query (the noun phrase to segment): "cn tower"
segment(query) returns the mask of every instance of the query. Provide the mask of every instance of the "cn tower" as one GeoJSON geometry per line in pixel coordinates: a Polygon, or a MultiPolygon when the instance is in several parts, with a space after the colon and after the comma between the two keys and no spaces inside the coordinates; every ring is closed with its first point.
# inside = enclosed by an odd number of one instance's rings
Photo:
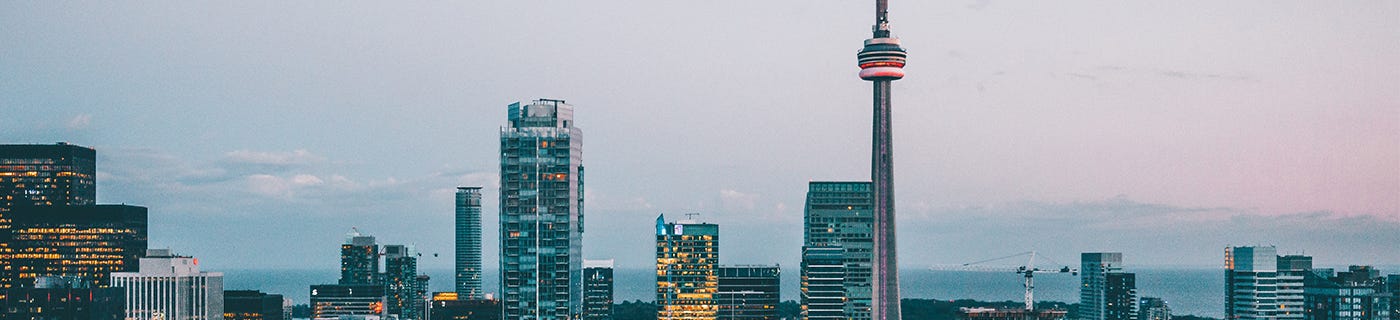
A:
{"type": "Polygon", "coordinates": [[[872,320],[897,320],[901,319],[895,228],[891,131],[891,81],[903,78],[907,54],[897,38],[891,38],[887,15],[887,0],[876,0],[876,16],[872,39],[865,40],[864,47],[858,54],[861,79],[873,82],[874,100],[872,159],[872,188],[874,200],[874,223],[872,289],[872,320]]]}

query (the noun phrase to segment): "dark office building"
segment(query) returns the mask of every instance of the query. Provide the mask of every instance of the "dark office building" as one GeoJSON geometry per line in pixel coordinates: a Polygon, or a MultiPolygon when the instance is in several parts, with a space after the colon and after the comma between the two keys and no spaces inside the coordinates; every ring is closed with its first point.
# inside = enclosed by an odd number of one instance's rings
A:
{"type": "Polygon", "coordinates": [[[0,319],[44,319],[99,320],[124,320],[125,291],[121,288],[89,288],[85,282],[72,277],[53,281],[38,281],[39,285],[34,288],[18,288],[0,289],[5,298],[0,299],[0,319]]]}
{"type": "Polygon", "coordinates": [[[383,247],[385,255],[385,267],[384,282],[386,289],[387,313],[399,315],[401,319],[421,319],[420,311],[423,300],[423,296],[418,292],[417,255],[413,247],[401,245],[387,245],[383,247]]]}
{"type": "Polygon", "coordinates": [[[1115,272],[1105,273],[1105,318],[1109,320],[1137,320],[1138,315],[1136,309],[1137,303],[1136,298],[1135,273],[1115,272]]]}
{"type": "Polygon", "coordinates": [[[89,148],[63,143],[49,145],[0,145],[0,214],[16,207],[36,205],[90,205],[95,203],[95,151],[89,148]]]}
{"type": "Polygon", "coordinates": [[[584,260],[584,307],[583,320],[613,320],[612,306],[614,302],[613,260],[584,260]]]}
{"type": "Polygon", "coordinates": [[[777,308],[780,301],[780,268],[776,266],[721,266],[718,270],[718,291],[715,299],[719,306],[719,311],[716,318],[720,320],[778,320],[777,308]]]}
{"type": "Polygon", "coordinates": [[[10,264],[9,269],[0,270],[0,279],[5,287],[32,287],[36,277],[51,276],[64,276],[84,279],[93,287],[105,287],[109,282],[111,272],[138,272],[138,260],[147,248],[147,208],[125,205],[87,205],[83,206],[48,206],[22,207],[6,213],[12,224],[10,229],[3,231],[4,237],[0,238],[11,252],[6,254],[10,264]]]}
{"type": "Polygon", "coordinates": [[[346,241],[341,248],[341,276],[338,284],[347,285],[366,285],[383,283],[379,271],[379,249],[374,237],[361,235],[357,230],[347,235],[346,241]]]}
{"type": "Polygon", "coordinates": [[[310,305],[312,313],[311,319],[329,318],[334,319],[343,316],[377,316],[382,317],[386,316],[384,286],[378,285],[340,285],[314,285],[310,287],[310,305]]]}
{"type": "Polygon", "coordinates": [[[458,294],[454,292],[438,292],[433,296],[429,320],[497,320],[502,319],[502,306],[500,300],[474,299],[458,299],[458,294]]]}
{"type": "Polygon", "coordinates": [[[223,296],[224,320],[292,320],[283,318],[283,296],[278,294],[269,294],[258,291],[246,290],[225,290],[223,296]]]}

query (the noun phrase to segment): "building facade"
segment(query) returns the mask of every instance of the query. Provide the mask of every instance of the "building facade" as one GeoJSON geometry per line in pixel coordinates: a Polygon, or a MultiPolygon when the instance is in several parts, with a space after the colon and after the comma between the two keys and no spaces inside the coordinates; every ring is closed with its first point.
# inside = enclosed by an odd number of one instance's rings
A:
{"type": "Polygon", "coordinates": [[[587,320],[613,320],[612,306],[614,302],[613,260],[584,260],[584,309],[582,319],[587,320]]]}
{"type": "Polygon", "coordinates": [[[1393,294],[1386,292],[1386,279],[1375,269],[1369,266],[1350,266],[1346,272],[1334,272],[1330,269],[1315,269],[1304,275],[1304,320],[1389,320],[1391,316],[1393,294]]]}
{"type": "Polygon", "coordinates": [[[467,299],[482,299],[482,200],[481,187],[458,187],[456,194],[455,231],[455,288],[458,295],[467,299]]]}
{"type": "Polygon", "coordinates": [[[156,318],[168,320],[201,320],[222,319],[224,310],[223,305],[223,273],[201,271],[197,260],[191,257],[174,255],[167,249],[151,249],[139,262],[139,272],[116,272],[111,274],[112,280],[111,286],[123,288],[126,299],[126,316],[130,319],[146,320],[156,318]]]}
{"type": "Polygon", "coordinates": [[[224,307],[223,320],[293,320],[284,316],[284,297],[279,294],[269,294],[252,290],[225,290],[223,294],[224,307]]]}
{"type": "Polygon", "coordinates": [[[656,259],[658,320],[715,319],[719,307],[714,296],[718,292],[719,234],[719,227],[715,224],[686,221],[666,223],[663,214],[656,219],[657,236],[656,259]]]}
{"type": "Polygon", "coordinates": [[[139,257],[147,250],[147,208],[124,205],[84,205],[80,206],[44,206],[20,207],[5,213],[9,228],[1,230],[0,241],[5,245],[7,268],[0,269],[0,280],[4,287],[32,287],[36,278],[48,276],[78,277],[93,287],[104,287],[110,283],[110,272],[137,271],[139,257]]]}
{"type": "Polygon", "coordinates": [[[385,256],[385,268],[384,281],[386,297],[386,313],[397,315],[402,319],[421,319],[422,315],[420,313],[424,299],[423,293],[419,291],[423,287],[418,284],[417,252],[412,246],[398,245],[385,245],[383,249],[385,256]]]}
{"type": "Polygon", "coordinates": [[[845,273],[845,252],[840,246],[830,246],[826,247],[804,247],[802,258],[800,292],[802,319],[821,320],[835,320],[844,319],[845,293],[843,286],[845,273]]]}
{"type": "Polygon", "coordinates": [[[539,99],[528,104],[514,103],[508,107],[508,124],[501,129],[500,212],[500,264],[504,314],[507,319],[572,319],[582,313],[582,237],[584,230],[584,168],[582,164],[582,132],[574,123],[572,106],[561,100],[539,99]]]}
{"type": "Polygon", "coordinates": [[[358,231],[353,231],[346,236],[346,240],[341,247],[341,276],[338,284],[351,285],[363,285],[380,284],[379,260],[380,252],[374,236],[361,235],[358,231]]]}
{"type": "Polygon", "coordinates": [[[385,317],[387,313],[384,286],[368,284],[360,285],[348,285],[335,284],[331,285],[314,285],[310,287],[310,298],[311,318],[315,320],[338,320],[342,317],[385,317]]]}
{"type": "Polygon", "coordinates": [[[1105,304],[1104,315],[1105,319],[1114,320],[1137,320],[1138,318],[1136,295],[1136,278],[1134,273],[1121,272],[1110,272],[1105,274],[1105,287],[1104,298],[1105,304]]]}
{"type": "Polygon", "coordinates": [[[1256,246],[1252,247],[1227,247],[1225,251],[1225,319],[1262,320],[1286,320],[1303,318],[1303,276],[1311,266],[1311,259],[1303,256],[1278,257],[1276,248],[1272,246],[1256,246]]]}
{"type": "Polygon", "coordinates": [[[433,320],[498,320],[503,319],[501,301],[490,299],[459,299],[459,295],[455,292],[440,292],[433,295],[428,319],[433,320]]]}
{"type": "Polygon", "coordinates": [[[96,153],[94,149],[63,143],[49,145],[0,145],[0,215],[17,207],[31,206],[76,205],[95,205],[96,176],[95,163],[96,153]]]}
{"type": "Polygon", "coordinates": [[[1100,252],[1096,253],[1081,253],[1081,277],[1080,300],[1078,315],[1080,319],[1091,320],[1109,320],[1108,308],[1109,298],[1107,294],[1109,289],[1108,277],[1109,273],[1116,273],[1122,271],[1122,253],[1112,252],[1100,252]]]}
{"type": "Polygon", "coordinates": [[[719,307],[716,319],[723,320],[779,320],[778,307],[780,300],[780,277],[781,271],[779,266],[753,265],[751,266],[719,266],[718,271],[718,291],[714,298],[719,307]]]}
{"type": "MultiPolygon", "coordinates": [[[[843,319],[862,320],[871,318],[873,239],[873,196],[870,182],[849,182],[815,181],[809,183],[804,213],[804,248],[827,247],[843,249],[842,269],[845,273],[841,278],[841,285],[843,301],[841,306],[843,319]]],[[[825,268],[825,264],[816,264],[825,268]]],[[[821,311],[824,306],[815,309],[821,311]]],[[[813,306],[806,306],[809,311],[813,306]]]]}
{"type": "Polygon", "coordinates": [[[41,277],[32,288],[18,288],[0,289],[0,293],[8,298],[0,299],[0,319],[61,319],[84,320],[125,320],[124,305],[124,291],[120,288],[90,288],[88,282],[72,277],[65,278],[41,277]]]}
{"type": "Polygon", "coordinates": [[[1139,313],[1138,320],[1171,320],[1172,316],[1170,307],[1166,301],[1160,298],[1152,297],[1141,297],[1139,304],[1139,313]]]}

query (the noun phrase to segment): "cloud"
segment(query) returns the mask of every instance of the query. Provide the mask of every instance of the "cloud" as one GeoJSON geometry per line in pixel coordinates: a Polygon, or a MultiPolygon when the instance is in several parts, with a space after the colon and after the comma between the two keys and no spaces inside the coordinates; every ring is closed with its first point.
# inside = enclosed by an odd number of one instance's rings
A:
{"type": "Polygon", "coordinates": [[[755,194],[749,194],[730,189],[722,189],[719,191],[721,204],[721,208],[728,212],[739,212],[750,213],[754,211],[760,197],[755,194]]]}
{"type": "Polygon", "coordinates": [[[225,154],[222,160],[228,165],[238,168],[251,170],[272,171],[282,171],[297,168],[302,168],[326,162],[326,158],[302,149],[289,152],[273,152],[242,150],[231,151],[225,154]]]}
{"type": "Polygon", "coordinates": [[[66,122],[66,127],[71,130],[79,130],[87,128],[91,123],[92,118],[91,114],[82,113],[84,114],[78,114],[66,122]]]}

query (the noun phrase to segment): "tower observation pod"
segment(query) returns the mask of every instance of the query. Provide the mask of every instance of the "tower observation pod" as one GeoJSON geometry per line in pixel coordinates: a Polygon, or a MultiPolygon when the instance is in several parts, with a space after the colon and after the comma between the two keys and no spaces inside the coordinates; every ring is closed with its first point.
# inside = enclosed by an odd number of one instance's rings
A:
{"type": "Polygon", "coordinates": [[[900,42],[897,38],[881,37],[866,39],[864,47],[858,55],[859,66],[861,70],[859,74],[860,78],[870,81],[888,80],[897,80],[903,78],[904,74],[903,68],[906,64],[907,54],[905,50],[900,47],[900,42]]]}

